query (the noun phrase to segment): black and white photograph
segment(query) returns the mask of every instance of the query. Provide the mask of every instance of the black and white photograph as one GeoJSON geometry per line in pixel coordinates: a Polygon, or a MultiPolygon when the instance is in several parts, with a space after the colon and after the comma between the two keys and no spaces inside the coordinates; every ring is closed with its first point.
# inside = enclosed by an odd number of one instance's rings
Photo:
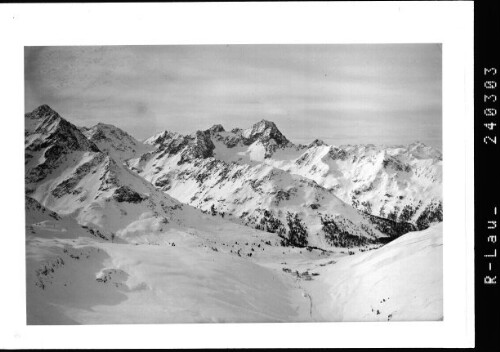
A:
{"type": "Polygon", "coordinates": [[[476,197],[477,178],[477,153],[488,159],[496,143],[496,65],[487,63],[476,80],[474,3],[469,1],[277,2],[0,4],[0,66],[3,126],[0,212],[2,216],[0,348],[21,349],[386,348],[468,348],[494,330],[477,326],[478,314],[487,310],[496,288],[496,204],[488,187],[490,203],[476,197]],[[476,289],[479,281],[487,291],[486,295],[476,289]],[[476,107],[484,117],[474,119],[476,107]]]}
{"type": "Polygon", "coordinates": [[[25,105],[26,287],[28,324],[191,323],[383,321],[438,321],[443,319],[442,188],[441,44],[375,45],[196,45],[174,46],[25,47],[25,105]]]}

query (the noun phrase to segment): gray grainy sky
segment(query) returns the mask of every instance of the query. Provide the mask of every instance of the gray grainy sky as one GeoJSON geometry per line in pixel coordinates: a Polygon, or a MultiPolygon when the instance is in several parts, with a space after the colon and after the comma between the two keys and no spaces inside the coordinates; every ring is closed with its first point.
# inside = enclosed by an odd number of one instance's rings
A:
{"type": "Polygon", "coordinates": [[[64,47],[25,47],[25,112],[46,103],[70,121],[80,126],[90,126],[100,122],[114,124],[141,140],[165,129],[187,134],[220,122],[227,130],[237,127],[245,128],[262,119],[272,120],[284,134],[295,143],[308,143],[317,137],[331,144],[367,143],[380,144],[406,144],[418,140],[441,149],[442,135],[442,79],[441,64],[442,52],[440,44],[377,44],[373,45],[227,45],[64,47]]]}

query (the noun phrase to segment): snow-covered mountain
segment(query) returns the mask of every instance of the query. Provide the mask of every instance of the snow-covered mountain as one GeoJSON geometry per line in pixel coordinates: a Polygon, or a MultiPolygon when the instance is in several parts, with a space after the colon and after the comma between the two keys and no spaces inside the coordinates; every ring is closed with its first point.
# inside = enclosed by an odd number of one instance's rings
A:
{"type": "Polygon", "coordinates": [[[279,150],[295,148],[281,133],[272,122],[261,121],[248,129],[227,132],[218,124],[205,131],[198,131],[190,135],[183,135],[166,131],[147,139],[146,143],[155,146],[155,150],[128,161],[128,166],[161,190],[182,202],[189,204],[208,212],[237,217],[246,225],[282,235],[285,244],[314,246],[325,248],[336,246],[360,246],[396,237],[413,229],[411,225],[374,217],[361,212],[340,200],[331,192],[320,186],[314,181],[299,175],[293,174],[259,161],[279,150]],[[233,156],[237,158],[239,149],[247,150],[252,163],[239,163],[221,156],[221,144],[234,150],[233,156]]]}
{"type": "Polygon", "coordinates": [[[156,189],[153,185],[128,169],[121,162],[114,159],[115,152],[102,152],[93,142],[86,138],[78,128],[61,117],[47,106],[43,106],[26,115],[25,153],[26,157],[26,195],[58,214],[73,216],[79,224],[86,225],[91,224],[112,235],[125,239],[138,235],[143,236],[143,232],[152,233],[161,232],[170,227],[193,224],[204,214],[181,203],[156,189]]]}
{"type": "MultiPolygon", "coordinates": [[[[373,187],[356,195],[364,201],[370,200],[374,209],[399,206],[409,199],[424,199],[420,192],[440,198],[440,153],[420,144],[391,149],[371,146],[334,147],[317,140],[307,146],[293,144],[269,121],[261,121],[250,128],[227,131],[220,125],[188,135],[166,131],[140,142],[115,126],[99,124],[91,128],[78,128],[44,104],[25,116],[27,324],[230,322],[262,322],[442,319],[441,225],[437,224],[424,231],[412,232],[416,227],[393,216],[397,222],[356,209],[359,205],[341,198],[359,190],[358,184],[372,183],[373,187]],[[378,192],[391,192],[400,202],[390,203],[378,192]]],[[[422,205],[408,220],[424,228],[439,218],[433,215],[422,225],[421,217],[428,205],[422,205]]]]}
{"type": "Polygon", "coordinates": [[[318,281],[305,282],[304,288],[317,294],[312,294],[318,313],[331,320],[352,321],[404,321],[443,320],[443,254],[442,223],[433,225],[426,230],[408,233],[376,250],[342,258],[333,265],[320,267],[315,270],[318,275],[318,281]]]}
{"type": "Polygon", "coordinates": [[[285,244],[302,246],[307,245],[325,248],[336,246],[361,246],[394,238],[413,229],[412,225],[375,217],[357,210],[339,199],[330,191],[319,185],[315,181],[300,175],[291,173],[261,161],[278,152],[297,148],[286,139],[272,122],[261,121],[248,129],[225,132],[219,124],[205,131],[198,131],[190,135],[183,135],[166,131],[148,139],[146,143],[155,146],[155,150],[128,161],[129,167],[161,190],[180,201],[209,212],[237,217],[246,225],[282,235],[285,244]],[[239,157],[248,159],[248,163],[236,162],[239,157]]]}
{"type": "Polygon", "coordinates": [[[430,224],[442,221],[442,157],[439,151],[420,143],[414,143],[407,146],[388,147],[368,145],[344,146],[331,146],[315,142],[310,145],[297,156],[289,159],[278,153],[264,162],[292,173],[304,176],[331,190],[342,200],[367,213],[400,222],[411,222],[421,229],[427,228],[430,224]]]}
{"type": "Polygon", "coordinates": [[[341,200],[366,213],[400,222],[411,222],[420,229],[427,228],[430,224],[442,221],[442,156],[440,151],[418,142],[405,146],[377,146],[371,145],[331,146],[320,140],[316,139],[308,145],[295,145],[286,139],[272,122],[263,120],[247,130],[235,129],[227,133],[221,125],[216,125],[207,131],[213,144],[212,153],[215,158],[226,162],[253,165],[261,163],[313,180],[319,185],[331,191],[341,200]]]}
{"type": "Polygon", "coordinates": [[[101,151],[106,152],[116,160],[122,162],[144,153],[151,149],[148,145],[140,142],[126,132],[112,125],[99,123],[91,128],[82,127],[81,130],[86,137],[98,147],[101,151]]]}
{"type": "Polygon", "coordinates": [[[45,105],[26,115],[26,193],[51,209],[65,213],[77,213],[78,222],[91,222],[111,231],[125,231],[123,227],[135,223],[134,217],[144,213],[144,203],[157,220],[166,223],[171,214],[165,209],[182,205],[170,198],[211,213],[238,219],[246,225],[280,235],[284,245],[311,246],[326,248],[341,246],[364,246],[387,241],[414,229],[410,222],[422,228],[442,219],[440,196],[440,169],[436,171],[441,155],[421,145],[413,145],[407,148],[382,149],[371,146],[335,148],[317,140],[307,146],[293,144],[282,134],[274,123],[263,120],[247,129],[234,129],[227,133],[221,125],[187,135],[164,131],[141,143],[115,126],[99,124],[91,128],[77,128],[45,105]],[[122,166],[123,161],[133,172],[122,166]],[[110,201],[115,206],[105,207],[110,201]],[[423,203],[422,194],[428,194],[423,203]]]}

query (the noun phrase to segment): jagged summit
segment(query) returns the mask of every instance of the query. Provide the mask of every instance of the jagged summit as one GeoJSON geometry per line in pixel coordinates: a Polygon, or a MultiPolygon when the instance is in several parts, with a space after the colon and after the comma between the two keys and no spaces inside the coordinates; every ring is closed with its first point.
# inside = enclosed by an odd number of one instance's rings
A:
{"type": "Polygon", "coordinates": [[[99,150],[97,146],[83,135],[79,128],[60,116],[57,112],[53,110],[47,105],[42,105],[29,113],[25,114],[25,146],[27,150],[35,151],[49,147],[57,147],[59,154],[64,150],[76,150],[98,152],[99,150]]]}
{"type": "Polygon", "coordinates": [[[55,126],[56,122],[58,122],[61,118],[59,114],[48,106],[45,104],[38,107],[32,111],[25,114],[25,129],[26,133],[33,133],[36,129],[41,127],[42,125],[47,126],[51,125],[55,126]]]}
{"type": "Polygon", "coordinates": [[[124,131],[114,125],[100,122],[99,122],[94,126],[90,128],[110,128],[117,129],[121,131],[124,131]]]}
{"type": "Polygon", "coordinates": [[[286,138],[277,127],[275,123],[264,119],[261,120],[252,126],[252,127],[243,131],[242,134],[245,138],[252,139],[256,139],[260,137],[271,138],[275,139],[278,144],[284,143],[285,144],[289,142],[286,138]]]}
{"type": "Polygon", "coordinates": [[[59,117],[59,114],[48,105],[47,104],[43,104],[38,107],[31,112],[25,114],[25,117],[38,119],[50,117],[55,116],[59,117]]]}
{"type": "Polygon", "coordinates": [[[220,124],[215,124],[211,127],[210,127],[208,131],[212,133],[214,133],[225,132],[225,131],[224,127],[220,124]]]}
{"type": "Polygon", "coordinates": [[[256,128],[261,128],[265,129],[270,128],[277,128],[275,123],[271,121],[264,119],[262,119],[258,122],[256,123],[251,127],[256,128]]]}
{"type": "Polygon", "coordinates": [[[211,139],[212,134],[210,130],[203,131],[199,130],[186,136],[175,132],[164,131],[149,138],[144,141],[144,145],[153,146],[161,156],[168,155],[180,155],[179,165],[194,158],[205,158],[212,157],[215,147],[211,139]]]}
{"type": "Polygon", "coordinates": [[[32,112],[25,115],[25,166],[26,168],[25,179],[28,191],[28,185],[38,182],[44,179],[53,171],[63,164],[68,156],[76,152],[80,153],[82,152],[99,153],[100,151],[98,147],[84,136],[80,129],[63,118],[56,112],[45,105],[41,106],[32,112]]]}
{"type": "Polygon", "coordinates": [[[95,125],[89,128],[84,127],[82,130],[88,139],[95,141],[108,138],[113,135],[115,138],[129,138],[135,140],[132,136],[123,130],[113,125],[100,122],[95,125]]]}
{"type": "Polygon", "coordinates": [[[165,130],[152,136],[148,138],[143,141],[144,144],[149,145],[155,146],[163,144],[165,141],[176,138],[182,136],[178,133],[165,130]]]}
{"type": "Polygon", "coordinates": [[[250,128],[241,131],[241,135],[244,139],[244,144],[248,145],[253,143],[258,140],[263,144],[268,145],[269,143],[274,144],[278,146],[285,146],[291,144],[289,140],[283,135],[274,122],[263,119],[255,124],[250,128]]]}
{"type": "Polygon", "coordinates": [[[210,133],[207,133],[207,131],[197,131],[194,136],[194,140],[192,143],[193,146],[191,152],[194,157],[208,158],[213,156],[213,151],[215,147],[210,137],[210,133]]]}
{"type": "Polygon", "coordinates": [[[225,147],[230,149],[235,147],[244,148],[250,147],[252,151],[252,154],[258,154],[265,158],[267,158],[274,154],[277,149],[295,146],[283,135],[274,122],[263,119],[246,129],[238,128],[233,128],[230,132],[222,133],[225,132],[224,128],[218,124],[213,126],[208,130],[209,136],[213,141],[223,143],[225,147]]]}
{"type": "Polygon", "coordinates": [[[327,145],[324,141],[319,139],[316,139],[308,145],[308,148],[314,147],[323,146],[327,145]]]}
{"type": "Polygon", "coordinates": [[[150,147],[138,141],[132,136],[118,127],[110,124],[100,123],[90,128],[83,128],[81,129],[84,135],[92,142],[96,144],[101,151],[106,152],[114,157],[115,159],[123,162],[137,155],[146,152],[150,147]]]}

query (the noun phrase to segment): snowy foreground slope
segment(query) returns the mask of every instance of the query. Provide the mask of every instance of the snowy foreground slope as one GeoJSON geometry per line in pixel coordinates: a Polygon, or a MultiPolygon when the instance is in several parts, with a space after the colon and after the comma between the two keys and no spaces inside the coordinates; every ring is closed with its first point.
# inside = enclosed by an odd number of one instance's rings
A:
{"type": "MultiPolygon", "coordinates": [[[[344,258],[337,263],[319,271],[321,284],[326,288],[326,293],[321,294],[315,306],[319,313],[328,312],[325,316],[334,320],[350,321],[443,320],[443,277],[442,224],[437,224],[423,231],[409,233],[374,251],[344,258]]],[[[322,286],[313,284],[310,289],[314,292],[322,286]]]]}
{"type": "Polygon", "coordinates": [[[329,253],[278,246],[268,234],[237,225],[228,226],[226,222],[208,225],[205,232],[170,230],[150,241],[131,243],[112,243],[86,234],[74,223],[66,226],[53,219],[48,222],[30,224],[27,234],[27,282],[28,324],[164,323],[173,322],[264,322],[432,320],[442,319],[442,225],[436,225],[424,231],[409,233],[381,248],[351,256],[339,252],[329,253]]]}
{"type": "MultiPolygon", "coordinates": [[[[297,321],[307,320],[308,302],[292,277],[278,270],[266,267],[258,262],[279,262],[282,256],[299,261],[327,257],[322,251],[310,251],[279,246],[277,236],[221,220],[215,221],[207,214],[204,231],[171,229],[161,234],[151,235],[126,243],[114,243],[92,236],[74,222],[67,222],[65,218],[55,218],[49,216],[27,217],[27,281],[28,323],[35,324],[198,322],[236,322],[297,321]]],[[[52,214],[37,203],[38,212],[52,214]]]]}
{"type": "MultiPolygon", "coordinates": [[[[30,324],[168,323],[177,322],[273,322],[405,320],[442,320],[442,228],[439,210],[408,219],[411,223],[377,217],[343,201],[317,179],[286,166],[292,155],[318,146],[295,146],[282,135],[273,123],[262,121],[249,129],[226,132],[219,126],[187,136],[169,132],[160,133],[142,143],[114,126],[99,124],[91,128],[78,128],[44,104],[25,116],[26,252],[27,319],[30,324]],[[276,160],[286,154],[280,165],[276,160]]],[[[428,191],[439,196],[439,177],[431,176],[441,157],[437,154],[429,160],[430,150],[416,149],[423,162],[430,164],[428,191]]],[[[404,186],[410,189],[414,178],[408,178],[404,186]]],[[[376,200],[378,192],[363,194],[376,200]]]]}

